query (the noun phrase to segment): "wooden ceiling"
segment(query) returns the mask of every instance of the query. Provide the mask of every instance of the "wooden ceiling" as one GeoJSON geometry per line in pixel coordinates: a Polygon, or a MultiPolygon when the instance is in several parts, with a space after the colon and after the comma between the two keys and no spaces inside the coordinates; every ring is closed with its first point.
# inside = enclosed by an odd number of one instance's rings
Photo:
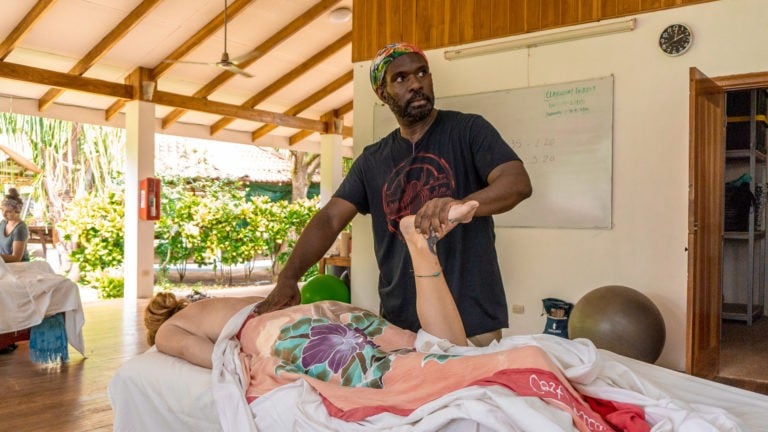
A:
{"type": "Polygon", "coordinates": [[[344,118],[342,132],[351,147],[352,113],[352,19],[337,20],[338,8],[352,9],[352,0],[228,0],[225,26],[224,0],[1,0],[0,27],[0,110],[79,121],[122,126],[126,102],[137,98],[155,103],[157,132],[277,147],[314,148],[320,132],[334,126],[333,118],[344,118]],[[224,49],[251,78],[211,64],[221,60],[224,49]],[[177,61],[209,63],[191,64],[177,61]]]}
{"type": "Polygon", "coordinates": [[[319,152],[319,132],[330,132],[342,117],[342,131],[347,155],[351,156],[353,118],[353,62],[371,59],[380,45],[397,40],[410,40],[425,50],[710,1],[697,0],[0,0],[0,110],[90,123],[123,126],[125,103],[136,98],[154,102],[158,133],[319,152]],[[231,58],[241,60],[238,66],[254,76],[248,78],[211,64],[190,64],[177,61],[212,63],[220,61],[225,48],[231,58]],[[354,21],[333,19],[339,8],[353,10],[354,21]],[[153,85],[153,93],[142,92],[144,82],[153,85]],[[224,5],[228,3],[226,31],[224,5]]]}

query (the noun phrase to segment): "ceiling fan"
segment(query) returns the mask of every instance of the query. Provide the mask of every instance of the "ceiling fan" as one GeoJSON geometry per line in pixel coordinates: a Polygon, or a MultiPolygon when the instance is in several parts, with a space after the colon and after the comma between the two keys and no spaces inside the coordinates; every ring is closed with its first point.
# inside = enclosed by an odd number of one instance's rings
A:
{"type": "Polygon", "coordinates": [[[255,54],[253,51],[234,58],[230,58],[227,48],[227,43],[228,39],[227,32],[228,16],[227,18],[228,1],[224,0],[224,48],[219,61],[217,62],[200,62],[176,60],[165,60],[166,62],[192,64],[209,65],[216,66],[234,73],[247,77],[253,77],[253,75],[238,67],[238,64],[242,63],[247,60],[255,54]]]}

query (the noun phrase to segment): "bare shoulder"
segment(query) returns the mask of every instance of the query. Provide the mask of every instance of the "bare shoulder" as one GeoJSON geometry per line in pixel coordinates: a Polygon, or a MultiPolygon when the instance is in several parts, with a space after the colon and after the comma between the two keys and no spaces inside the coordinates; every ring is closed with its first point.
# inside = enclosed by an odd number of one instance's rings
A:
{"type": "Polygon", "coordinates": [[[193,333],[209,335],[214,341],[231,317],[243,308],[262,300],[262,297],[217,297],[197,301],[191,304],[170,318],[166,323],[181,327],[193,333]]]}

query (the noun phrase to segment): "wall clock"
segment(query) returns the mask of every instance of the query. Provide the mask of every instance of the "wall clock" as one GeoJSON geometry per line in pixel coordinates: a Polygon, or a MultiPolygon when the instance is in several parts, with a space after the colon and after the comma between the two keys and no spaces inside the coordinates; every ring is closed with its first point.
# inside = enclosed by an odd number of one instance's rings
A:
{"type": "Polygon", "coordinates": [[[687,25],[678,23],[667,26],[661,33],[659,37],[659,47],[664,53],[670,56],[678,56],[683,54],[691,47],[693,40],[693,35],[690,29],[687,25]]]}

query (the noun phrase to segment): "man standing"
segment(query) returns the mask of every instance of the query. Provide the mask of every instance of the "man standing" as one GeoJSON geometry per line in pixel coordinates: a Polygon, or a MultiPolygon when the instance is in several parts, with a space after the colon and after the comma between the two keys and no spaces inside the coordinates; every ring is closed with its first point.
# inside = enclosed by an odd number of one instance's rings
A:
{"type": "Polygon", "coordinates": [[[302,233],[291,256],[280,274],[275,288],[259,307],[259,313],[300,303],[297,281],[330,247],[338,234],[358,213],[371,214],[376,258],[380,272],[378,284],[382,316],[396,325],[414,331],[419,329],[416,306],[414,277],[438,277],[442,272],[450,286],[469,338],[475,345],[486,345],[501,336],[501,329],[508,326],[507,305],[495,248],[495,235],[492,215],[507,211],[531,195],[531,183],[522,162],[494,128],[482,116],[435,109],[432,78],[426,57],[419,48],[403,42],[385,46],[372,61],[370,73],[373,90],[395,115],[399,127],[378,142],[365,148],[330,201],[315,215],[302,233]],[[442,271],[428,275],[414,274],[406,244],[399,234],[399,222],[403,217],[415,214],[415,227],[425,236],[438,236],[449,222],[448,211],[451,205],[476,200],[479,206],[472,222],[457,227],[441,241],[444,245],[438,253],[442,271]]]}

